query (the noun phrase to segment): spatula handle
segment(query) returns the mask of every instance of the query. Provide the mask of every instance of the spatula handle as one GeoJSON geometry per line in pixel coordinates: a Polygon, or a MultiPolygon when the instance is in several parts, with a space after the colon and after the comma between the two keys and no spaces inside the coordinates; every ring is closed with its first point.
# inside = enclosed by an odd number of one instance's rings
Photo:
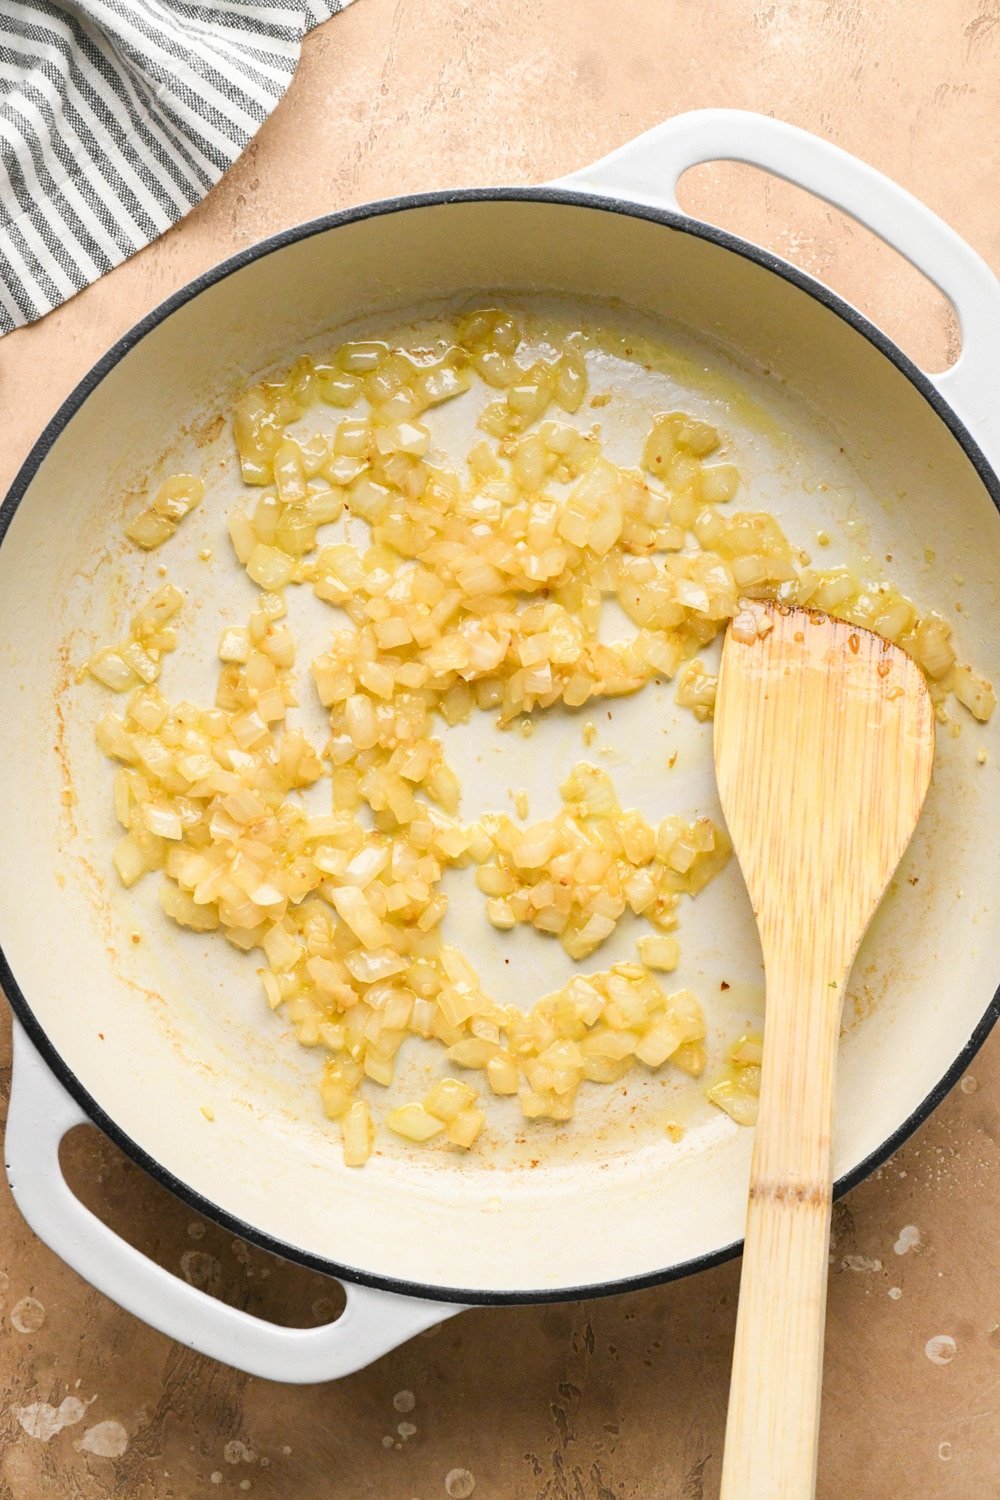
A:
{"type": "Polygon", "coordinates": [[[764,1060],[751,1180],[720,1500],[812,1500],[815,1489],[831,1207],[831,1125],[841,991],[826,980],[827,994],[787,999],[769,983],[764,1060]]]}

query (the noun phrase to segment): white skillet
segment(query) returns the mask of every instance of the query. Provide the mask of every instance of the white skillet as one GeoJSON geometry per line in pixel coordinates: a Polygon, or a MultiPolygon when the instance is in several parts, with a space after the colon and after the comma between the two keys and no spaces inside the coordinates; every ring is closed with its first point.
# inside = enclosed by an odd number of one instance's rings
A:
{"type": "MultiPolygon", "coordinates": [[[[593,318],[592,298],[617,299],[621,323],[666,322],[690,366],[637,381],[617,442],[666,401],[710,414],[731,435],[751,504],[774,510],[805,544],[823,526],[844,560],[867,544],[904,588],[955,616],[964,654],[989,675],[1000,661],[1000,407],[1000,284],[973,251],[918,201],[838,149],[773,119],[713,110],[672,119],[594,166],[546,188],[445,193],[375,204],[294,229],[224,263],[158,308],[110,351],[61,408],[29,456],[0,514],[0,762],[0,977],[16,1014],[14,1086],[5,1148],[16,1201],[37,1233],[99,1289],[180,1341],[263,1377],[304,1382],[343,1375],[467,1304],[601,1295],[688,1274],[739,1251],[751,1138],[718,1113],[689,1106],[687,1136],[675,1146],[657,1124],[681,1085],[655,1081],[627,1093],[594,1089],[571,1129],[530,1131],[525,1143],[457,1159],[389,1147],[363,1171],[348,1171],[313,1091],[316,1059],[284,1038],[281,1018],[267,1016],[250,962],[156,919],[154,882],[126,899],[109,873],[110,773],[91,740],[100,697],[67,670],[120,632],[133,604],[153,587],[158,556],[138,563],[120,545],[121,522],[150,468],[207,464],[216,481],[185,545],[164,560],[192,599],[166,689],[210,688],[205,668],[222,619],[243,612],[250,589],[228,562],[221,503],[231,490],[227,441],[203,426],[245,379],[352,322],[359,328],[440,298],[557,294],[563,307],[593,318]],[[834,202],[903,252],[952,299],[963,330],[962,358],[946,375],[927,378],[854,309],[774,256],[680,214],[673,189],[686,168],[711,158],[751,161],[834,202]],[[206,1297],[120,1241],[69,1194],[57,1162],[64,1131],[88,1117],[185,1200],[241,1235],[344,1280],[348,1310],[337,1324],[314,1330],[279,1329],[206,1297]]],[[[842,1043],[835,1165],[841,1191],[874,1169],[930,1111],[963,1070],[997,1017],[999,848],[995,833],[1000,717],[988,729],[943,735],[927,810],[901,873],[907,897],[882,909],[859,957],[857,1003],[872,1012],[842,1043]]],[[[607,763],[638,806],[714,809],[709,732],[677,713],[667,693],[639,695],[600,727],[607,763]],[[664,755],[676,747],[679,762],[667,781],[664,755]]],[[[751,916],[735,865],[682,916],[683,981],[705,994],[715,1051],[760,1009],[760,965],[751,916]]],[[[527,785],[535,811],[554,801],[560,771],[584,754],[578,725],[555,716],[528,741],[471,734],[448,745],[475,797],[497,804],[510,786],[527,785]]],[[[562,971],[552,945],[524,936],[502,948],[471,905],[465,939],[490,982],[530,992],[542,992],[562,971]]]]}

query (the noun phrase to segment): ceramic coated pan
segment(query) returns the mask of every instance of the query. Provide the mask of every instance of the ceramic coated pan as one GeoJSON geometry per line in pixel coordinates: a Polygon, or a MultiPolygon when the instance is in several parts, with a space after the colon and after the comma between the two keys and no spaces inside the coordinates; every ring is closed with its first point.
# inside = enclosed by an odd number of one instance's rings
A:
{"type": "MultiPolygon", "coordinates": [[[[121,522],[152,469],[197,461],[213,479],[188,541],[164,558],[189,595],[180,648],[164,679],[167,690],[210,690],[198,672],[223,619],[244,612],[251,588],[228,559],[222,517],[233,455],[208,420],[245,380],[338,330],[469,295],[546,301],[636,326],[666,326],[682,358],[635,389],[634,420],[672,399],[711,415],[732,435],[752,503],[776,511],[796,539],[828,528],[841,558],[860,548],[892,556],[895,581],[956,618],[963,653],[990,676],[1000,658],[1000,488],[992,465],[1000,455],[1000,286],[980,259],[924,207],[862,164],[804,133],[763,117],[714,110],[669,121],[597,165],[548,188],[443,193],[370,205],[296,228],[235,257],[170,299],[116,345],[66,401],[32,451],[0,514],[2,857],[0,861],[0,977],[16,1014],[14,1082],[6,1150],[12,1190],[32,1227],[83,1276],[148,1322],[215,1357],[276,1380],[318,1380],[346,1373],[464,1305],[598,1295],[684,1275],[738,1252],[751,1138],[718,1112],[691,1106],[685,1140],[675,1146],[654,1123],[679,1083],[653,1081],[629,1095],[594,1089],[571,1128],[528,1131],[527,1142],[456,1158],[388,1146],[363,1171],[348,1171],[315,1099],[315,1059],[282,1036],[243,957],[156,918],[153,880],[126,897],[110,875],[111,779],[91,737],[101,695],[71,672],[97,645],[117,638],[133,604],[155,586],[158,555],[138,561],[121,547],[121,522]],[[673,189],[685,168],[708,159],[748,160],[809,188],[870,225],[933,279],[957,307],[964,341],[960,360],[947,374],[929,379],[857,311],[773,256],[679,213],[673,189]],[[71,1196],[57,1164],[61,1135],[88,1118],[189,1203],[250,1240],[344,1280],[348,1307],[340,1322],[313,1331],[277,1328],[208,1298],[122,1243],[71,1196]],[[211,565],[197,561],[195,543],[215,547],[211,565]]],[[[835,1165],[841,1191],[880,1164],[950,1088],[995,1020],[1000,849],[994,835],[1000,716],[992,727],[942,734],[932,793],[898,885],[870,931],[854,974],[853,1007],[871,1013],[847,1029],[842,1050],[835,1165]]],[[[684,981],[721,1000],[708,1003],[715,1052],[760,1010],[760,962],[746,897],[734,866],[683,914],[684,981]]],[[[683,720],[666,692],[617,705],[606,748],[628,802],[663,807],[663,746],[680,749],[671,805],[713,811],[708,728],[683,720]]],[[[500,754],[457,736],[449,748],[487,803],[523,783],[539,808],[580,750],[579,732],[554,715],[524,751],[509,735],[500,754]]],[[[540,991],[554,961],[543,946],[517,948],[517,971],[540,991]]],[[[477,959],[488,981],[503,984],[499,948],[480,920],[477,959]]]]}

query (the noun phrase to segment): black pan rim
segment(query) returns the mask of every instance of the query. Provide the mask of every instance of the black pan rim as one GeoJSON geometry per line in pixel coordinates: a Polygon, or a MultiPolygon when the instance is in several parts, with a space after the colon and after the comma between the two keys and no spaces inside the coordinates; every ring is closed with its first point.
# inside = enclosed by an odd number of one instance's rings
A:
{"type": "MultiPolygon", "coordinates": [[[[959,444],[1000,514],[1000,479],[962,421],[923,371],[869,319],[824,285],[760,246],[679,212],[571,189],[526,187],[453,190],[392,197],[320,217],[260,241],[202,273],[157,306],[115,342],[60,405],[21,466],[0,509],[0,546],[22,500],[48,452],[91,392],[136,344],[177,310],[210,287],[257,260],[317,234],[360,221],[406,211],[475,202],[526,202],[568,205],[650,221],[706,241],[761,266],[807,294],[862,336],[908,379],[959,444]]],[[[336,1262],[269,1235],[197,1193],[144,1150],[106,1114],[52,1044],[16,980],[0,942],[0,982],[15,1017],[53,1074],[85,1113],[128,1157],[188,1206],[259,1248],[341,1281],[414,1298],[463,1306],[488,1306],[559,1302],[617,1295],[674,1281],[732,1260],[742,1251],[742,1240],[655,1272],[570,1287],[493,1290],[442,1287],[373,1273],[336,1262]]],[[[834,1184],[837,1199],[880,1167],[936,1109],[975,1057],[1000,1016],[1000,986],[966,1044],[922,1102],[886,1141],[834,1184]]]]}

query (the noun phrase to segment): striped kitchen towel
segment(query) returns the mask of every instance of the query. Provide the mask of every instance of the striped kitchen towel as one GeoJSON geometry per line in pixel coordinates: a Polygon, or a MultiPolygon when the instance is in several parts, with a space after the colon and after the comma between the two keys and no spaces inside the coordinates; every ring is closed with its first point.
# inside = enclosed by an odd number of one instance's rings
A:
{"type": "Polygon", "coordinates": [[[193,207],[236,159],[281,98],[294,73],[304,32],[343,8],[350,0],[17,0],[0,0],[0,334],[39,318],[157,237],[193,207]]]}

